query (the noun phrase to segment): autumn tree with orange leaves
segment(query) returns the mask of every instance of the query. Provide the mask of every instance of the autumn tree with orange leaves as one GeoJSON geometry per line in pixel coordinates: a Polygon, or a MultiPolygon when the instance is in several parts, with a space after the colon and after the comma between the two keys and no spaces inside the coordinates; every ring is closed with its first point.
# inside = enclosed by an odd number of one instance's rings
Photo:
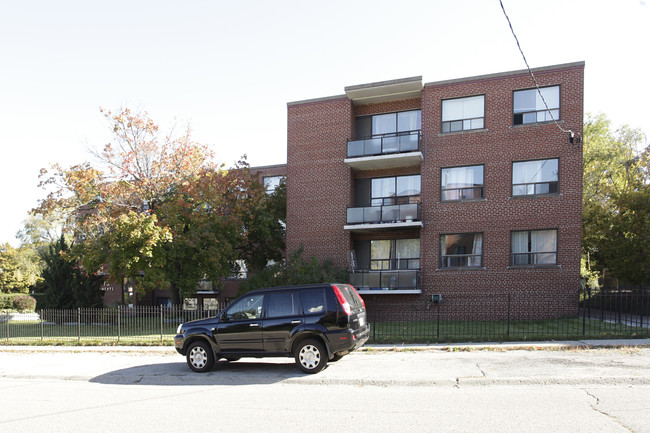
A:
{"type": "Polygon", "coordinates": [[[53,172],[41,171],[41,186],[51,191],[35,211],[44,215],[64,212],[67,216],[67,230],[72,231],[76,240],[73,251],[87,270],[97,269],[101,264],[108,264],[109,273],[114,280],[122,281],[126,278],[137,282],[140,291],[155,287],[170,287],[172,294],[172,302],[176,304],[195,291],[199,280],[206,277],[215,281],[230,274],[236,259],[250,247],[247,237],[250,216],[264,211],[267,197],[255,174],[251,172],[245,159],[229,169],[216,165],[209,147],[193,141],[189,126],[179,135],[172,132],[163,134],[147,113],[133,113],[127,108],[115,113],[102,109],[114,138],[100,151],[92,152],[99,162],[100,168],[86,162],[66,169],[54,164],[53,172]]]}

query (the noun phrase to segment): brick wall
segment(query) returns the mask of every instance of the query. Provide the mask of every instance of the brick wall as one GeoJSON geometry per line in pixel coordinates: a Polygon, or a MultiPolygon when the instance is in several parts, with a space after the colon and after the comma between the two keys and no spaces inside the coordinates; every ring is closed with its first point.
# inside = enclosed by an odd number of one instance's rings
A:
{"type": "MultiPolygon", "coordinates": [[[[474,78],[426,84],[421,93],[422,98],[356,106],[345,96],[288,104],[287,221],[287,247],[289,252],[304,245],[307,258],[313,254],[320,259],[332,258],[338,266],[348,266],[347,254],[354,239],[385,239],[421,237],[421,295],[365,295],[368,306],[394,304],[380,314],[387,317],[410,318],[414,309],[427,316],[425,307],[432,293],[442,293],[445,303],[441,310],[450,317],[464,315],[462,297],[491,298],[512,292],[519,302],[510,306],[519,317],[552,317],[577,313],[581,235],[582,167],[582,150],[580,145],[568,143],[568,135],[552,123],[513,126],[513,91],[534,87],[528,72],[514,72],[474,78]],[[353,138],[355,116],[415,109],[422,108],[422,150],[425,158],[420,168],[353,171],[344,164],[347,140],[353,138]],[[343,228],[346,222],[346,208],[354,203],[353,182],[355,178],[391,176],[418,173],[422,175],[421,194],[423,229],[348,234],[343,228]],[[546,158],[559,158],[559,195],[517,198],[512,197],[512,162],[546,158]],[[557,266],[521,268],[510,266],[511,230],[557,229],[557,266]],[[442,167],[484,165],[484,199],[476,201],[440,202],[440,180],[442,167]],[[485,95],[485,126],[480,130],[441,134],[441,105],[443,99],[476,95],[485,95]],[[440,235],[466,233],[479,232],[483,234],[483,266],[478,269],[440,269],[440,235]]],[[[540,86],[560,85],[560,127],[582,135],[583,107],[583,63],[534,70],[540,86]]],[[[501,304],[487,303],[480,311],[496,318],[503,314],[501,304]]]]}
{"type": "Polygon", "coordinates": [[[314,256],[321,260],[332,259],[337,266],[347,267],[347,252],[350,247],[349,235],[343,230],[346,220],[346,208],[351,205],[351,178],[350,169],[342,162],[347,154],[346,142],[352,136],[353,126],[352,105],[349,99],[342,97],[336,99],[326,100],[288,106],[287,167],[287,250],[288,254],[303,246],[306,258],[314,256]]]}

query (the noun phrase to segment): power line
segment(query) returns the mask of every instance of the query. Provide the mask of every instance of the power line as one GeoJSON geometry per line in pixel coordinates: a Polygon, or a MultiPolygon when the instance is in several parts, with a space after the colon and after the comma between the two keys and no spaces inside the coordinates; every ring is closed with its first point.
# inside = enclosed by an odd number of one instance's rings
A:
{"type": "MultiPolygon", "coordinates": [[[[569,139],[572,144],[576,135],[572,130],[566,130],[558,123],[553,114],[549,108],[547,103],[542,93],[539,85],[529,65],[525,55],[522,49],[519,41],[514,30],[510,19],[505,10],[502,0],[499,0],[500,5],[504,15],[507,21],[512,34],[516,42],[518,48],[526,65],[527,69],[529,73],[532,78],[536,88],[539,95],[553,121],[560,131],[564,132],[569,134],[569,139]]],[[[580,139],[578,136],[578,144],[580,139]]]]}

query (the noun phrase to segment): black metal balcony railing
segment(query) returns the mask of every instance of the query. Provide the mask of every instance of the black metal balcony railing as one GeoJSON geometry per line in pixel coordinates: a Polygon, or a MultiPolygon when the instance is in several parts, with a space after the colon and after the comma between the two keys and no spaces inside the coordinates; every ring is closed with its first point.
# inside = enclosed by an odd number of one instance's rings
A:
{"type": "Polygon", "coordinates": [[[362,224],[373,224],[386,223],[407,222],[420,221],[420,203],[410,203],[408,204],[387,205],[381,206],[357,207],[347,209],[347,225],[362,224]]]}
{"type": "Polygon", "coordinates": [[[367,139],[349,140],[347,144],[347,154],[348,158],[382,155],[417,151],[420,149],[421,131],[419,130],[401,132],[378,135],[367,139]]]}
{"type": "Polygon", "coordinates": [[[362,271],[358,270],[349,273],[349,282],[356,288],[362,290],[419,290],[420,270],[400,270],[362,271]]]}

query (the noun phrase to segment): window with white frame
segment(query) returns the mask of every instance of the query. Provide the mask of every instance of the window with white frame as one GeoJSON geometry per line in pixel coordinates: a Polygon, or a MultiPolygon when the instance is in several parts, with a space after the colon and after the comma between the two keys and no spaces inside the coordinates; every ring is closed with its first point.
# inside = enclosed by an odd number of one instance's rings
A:
{"type": "Polygon", "coordinates": [[[482,255],[483,233],[462,233],[460,234],[449,234],[441,236],[441,268],[449,268],[482,267],[482,255]]]}
{"type": "Polygon", "coordinates": [[[560,113],[560,86],[551,86],[538,89],[531,89],[514,91],[513,96],[513,124],[516,125],[542,122],[546,122],[559,119],[560,113]]]}
{"type": "Polygon", "coordinates": [[[485,95],[474,96],[452,99],[442,100],[442,132],[444,133],[484,128],[484,107],[485,95]]]}
{"type": "Polygon", "coordinates": [[[447,168],[443,168],[441,172],[441,201],[448,201],[470,199],[478,199],[483,198],[483,190],[484,182],[483,177],[484,165],[478,165],[476,166],[471,166],[447,168]]]}
{"type": "Polygon", "coordinates": [[[559,167],[559,161],[556,157],[555,159],[549,159],[528,161],[514,162],[512,172],[512,192],[513,196],[520,196],[550,194],[556,194],[558,191],[559,167]]]}
{"type": "Polygon", "coordinates": [[[511,235],[511,265],[515,266],[536,265],[557,265],[557,230],[553,229],[547,230],[512,231],[511,235]]]}

